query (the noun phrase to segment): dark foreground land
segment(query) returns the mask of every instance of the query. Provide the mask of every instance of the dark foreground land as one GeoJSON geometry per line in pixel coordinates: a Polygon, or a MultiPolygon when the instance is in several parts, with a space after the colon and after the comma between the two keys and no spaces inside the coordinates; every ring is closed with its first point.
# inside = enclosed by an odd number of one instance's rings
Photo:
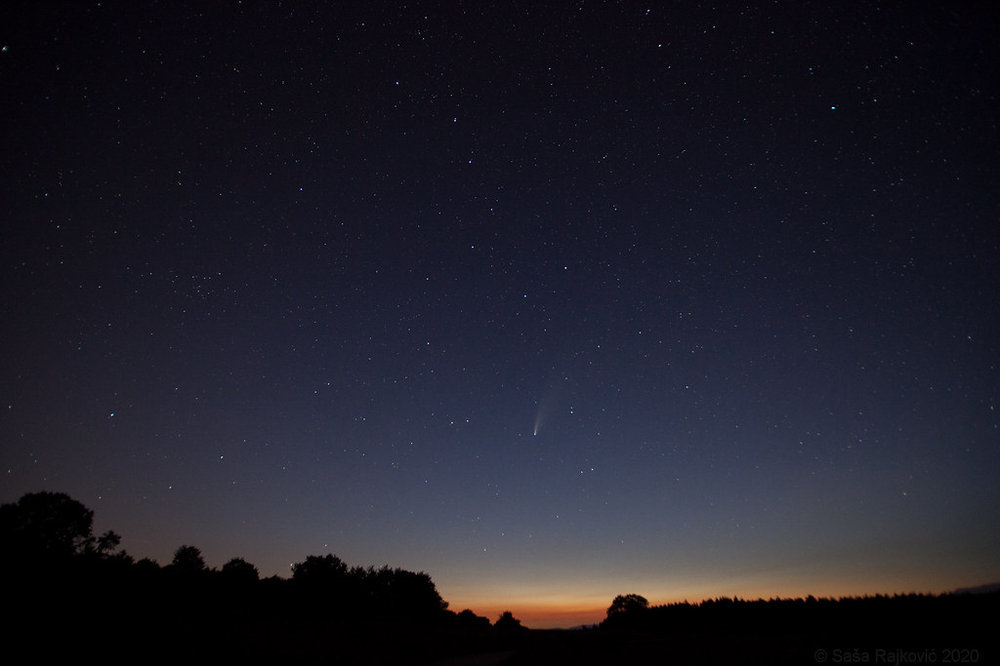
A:
{"type": "Polygon", "coordinates": [[[511,666],[546,664],[708,664],[712,665],[757,664],[918,664],[999,664],[996,617],[1000,617],[1000,593],[980,595],[882,596],[836,600],[792,600],[746,601],[723,599],[696,605],[685,604],[648,608],[629,617],[616,616],[591,629],[571,631],[531,631],[521,637],[514,652],[502,663],[511,666]]]}
{"type": "Polygon", "coordinates": [[[532,630],[492,626],[482,618],[473,623],[447,611],[435,618],[369,617],[360,619],[333,611],[337,601],[331,599],[329,609],[301,603],[294,595],[266,594],[255,600],[220,588],[207,595],[179,586],[170,592],[110,594],[99,589],[75,589],[72,597],[49,589],[40,596],[4,604],[16,617],[4,641],[10,650],[22,646],[41,664],[89,656],[146,663],[335,664],[425,664],[459,666],[570,664],[819,664],[828,663],[939,664],[1000,663],[995,628],[1000,612],[1000,594],[884,597],[837,600],[716,601],[696,606],[653,607],[638,615],[580,630],[532,630]]]}
{"type": "Polygon", "coordinates": [[[717,600],[652,607],[638,594],[621,595],[613,600],[601,625],[574,631],[529,631],[507,612],[494,623],[469,611],[451,612],[427,574],[386,567],[349,567],[334,555],[310,556],[292,567],[292,578],[260,578],[254,565],[235,557],[217,570],[207,567],[196,547],[180,546],[169,566],[132,558],[117,548],[120,539],[112,532],[94,536],[91,510],[62,493],[36,493],[0,507],[0,591],[5,619],[0,628],[5,655],[23,655],[22,663],[120,662],[150,664],[420,665],[485,666],[647,664],[999,664],[997,620],[1000,615],[1000,593],[878,596],[838,599],[717,600]]]}
{"type": "Polygon", "coordinates": [[[1000,610],[1000,594],[978,597],[900,597],[815,601],[792,600],[761,602],[721,601],[725,608],[700,606],[652,615],[647,621],[578,631],[533,632],[525,638],[523,647],[502,663],[510,665],[561,664],[708,664],[712,665],[767,664],[881,663],[886,664],[927,663],[999,663],[994,619],[1000,610]]]}

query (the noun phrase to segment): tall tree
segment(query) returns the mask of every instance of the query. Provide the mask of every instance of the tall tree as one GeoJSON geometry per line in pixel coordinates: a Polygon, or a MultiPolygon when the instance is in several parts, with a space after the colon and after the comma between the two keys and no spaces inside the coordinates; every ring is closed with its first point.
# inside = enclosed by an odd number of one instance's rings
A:
{"type": "MultiPolygon", "coordinates": [[[[41,559],[65,558],[80,554],[95,546],[92,532],[93,512],[64,493],[40,492],[25,494],[15,503],[0,506],[0,543],[6,556],[18,558],[41,559]]],[[[117,547],[116,535],[103,535],[102,545],[117,547]]]]}

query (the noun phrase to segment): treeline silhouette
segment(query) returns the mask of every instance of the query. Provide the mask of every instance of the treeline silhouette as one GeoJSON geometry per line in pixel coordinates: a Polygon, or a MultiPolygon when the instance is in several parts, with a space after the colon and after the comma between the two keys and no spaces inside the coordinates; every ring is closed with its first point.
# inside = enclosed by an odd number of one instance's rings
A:
{"type": "Polygon", "coordinates": [[[834,663],[998,663],[996,620],[1000,615],[1000,592],[984,594],[884,595],[830,599],[807,598],[755,600],[722,597],[695,603],[684,602],[652,606],[639,593],[616,596],[601,624],[578,631],[531,631],[505,666],[641,664],[648,663],[723,665],[745,664],[790,665],[834,663]]]}
{"type": "Polygon", "coordinates": [[[620,595],[613,601],[601,626],[605,630],[641,631],[688,635],[710,633],[714,635],[806,635],[831,640],[842,638],[902,641],[931,638],[963,641],[980,635],[993,623],[1000,596],[994,594],[958,595],[905,594],[834,598],[780,598],[748,600],[722,597],[694,604],[686,602],[650,606],[645,598],[636,594],[620,595]]]}
{"type": "Polygon", "coordinates": [[[490,649],[504,640],[511,629],[467,610],[457,613],[448,609],[428,574],[398,568],[349,566],[335,555],[309,556],[292,567],[291,578],[260,577],[256,566],[237,556],[216,569],[208,567],[198,547],[181,545],[167,566],[146,558],[137,560],[119,548],[121,537],[110,531],[95,537],[92,531],[93,512],[64,493],[41,492],[24,495],[18,502],[0,506],[0,564],[5,604],[14,618],[8,634],[42,661],[78,656],[81,645],[97,645],[113,654],[126,649],[146,663],[219,659],[258,663],[419,663],[438,656],[490,649]]]}
{"type": "Polygon", "coordinates": [[[711,664],[767,663],[787,664],[830,662],[878,661],[876,650],[934,649],[936,662],[988,663],[997,656],[993,627],[1000,608],[1000,593],[874,596],[834,599],[718,599],[653,606],[639,593],[615,596],[601,624],[579,631],[529,631],[508,611],[493,622],[470,611],[452,612],[427,574],[397,568],[350,566],[335,555],[310,556],[292,566],[290,578],[262,577],[254,565],[236,556],[217,569],[208,566],[197,546],[180,545],[169,564],[134,558],[120,548],[121,538],[112,531],[93,535],[93,512],[66,494],[43,492],[24,495],[17,503],[0,505],[0,579],[8,622],[3,624],[8,654],[30,654],[33,662],[50,663],[91,655],[106,660],[122,658],[147,664],[222,662],[248,664],[431,664],[450,657],[488,653],[503,664],[612,664],[644,661],[711,664]],[[945,648],[966,649],[966,653],[943,653],[945,648]]]}

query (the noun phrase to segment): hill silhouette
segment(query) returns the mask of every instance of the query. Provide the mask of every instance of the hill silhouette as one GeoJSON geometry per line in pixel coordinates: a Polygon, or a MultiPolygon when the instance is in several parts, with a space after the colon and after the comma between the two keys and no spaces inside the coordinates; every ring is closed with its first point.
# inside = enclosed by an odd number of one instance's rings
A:
{"type": "Polygon", "coordinates": [[[0,573],[9,620],[5,628],[10,653],[29,653],[40,662],[76,659],[91,652],[109,659],[121,655],[147,663],[201,662],[311,664],[614,664],[640,661],[714,664],[870,663],[991,663],[998,655],[992,629],[1000,602],[1000,593],[875,596],[835,599],[714,599],[695,604],[652,605],[637,593],[616,596],[600,626],[574,631],[526,630],[509,611],[493,622],[470,611],[452,612],[428,575],[399,568],[350,566],[334,554],[311,555],[293,566],[291,578],[261,578],[255,566],[237,556],[218,569],[208,567],[198,547],[182,544],[166,566],[148,559],[136,560],[119,548],[120,538],[113,532],[93,535],[93,512],[63,493],[34,493],[0,507],[0,573]]]}

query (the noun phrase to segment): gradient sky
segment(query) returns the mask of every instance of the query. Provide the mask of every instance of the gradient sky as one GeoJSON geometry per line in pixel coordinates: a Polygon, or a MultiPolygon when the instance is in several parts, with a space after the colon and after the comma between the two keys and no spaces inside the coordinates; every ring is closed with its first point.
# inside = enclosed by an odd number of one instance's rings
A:
{"type": "Polygon", "coordinates": [[[1000,301],[999,36],[985,3],[533,3],[219,3],[7,3],[0,12],[2,131],[0,158],[0,502],[42,489],[66,492],[95,511],[97,530],[115,529],[129,553],[166,563],[180,544],[197,545],[214,567],[237,555],[281,577],[308,555],[333,552],[352,565],[386,564],[429,573],[451,606],[495,617],[508,607],[531,627],[599,621],[615,594],[638,592],[655,603],[727,595],[758,597],[945,590],[1000,580],[1000,301]]]}

